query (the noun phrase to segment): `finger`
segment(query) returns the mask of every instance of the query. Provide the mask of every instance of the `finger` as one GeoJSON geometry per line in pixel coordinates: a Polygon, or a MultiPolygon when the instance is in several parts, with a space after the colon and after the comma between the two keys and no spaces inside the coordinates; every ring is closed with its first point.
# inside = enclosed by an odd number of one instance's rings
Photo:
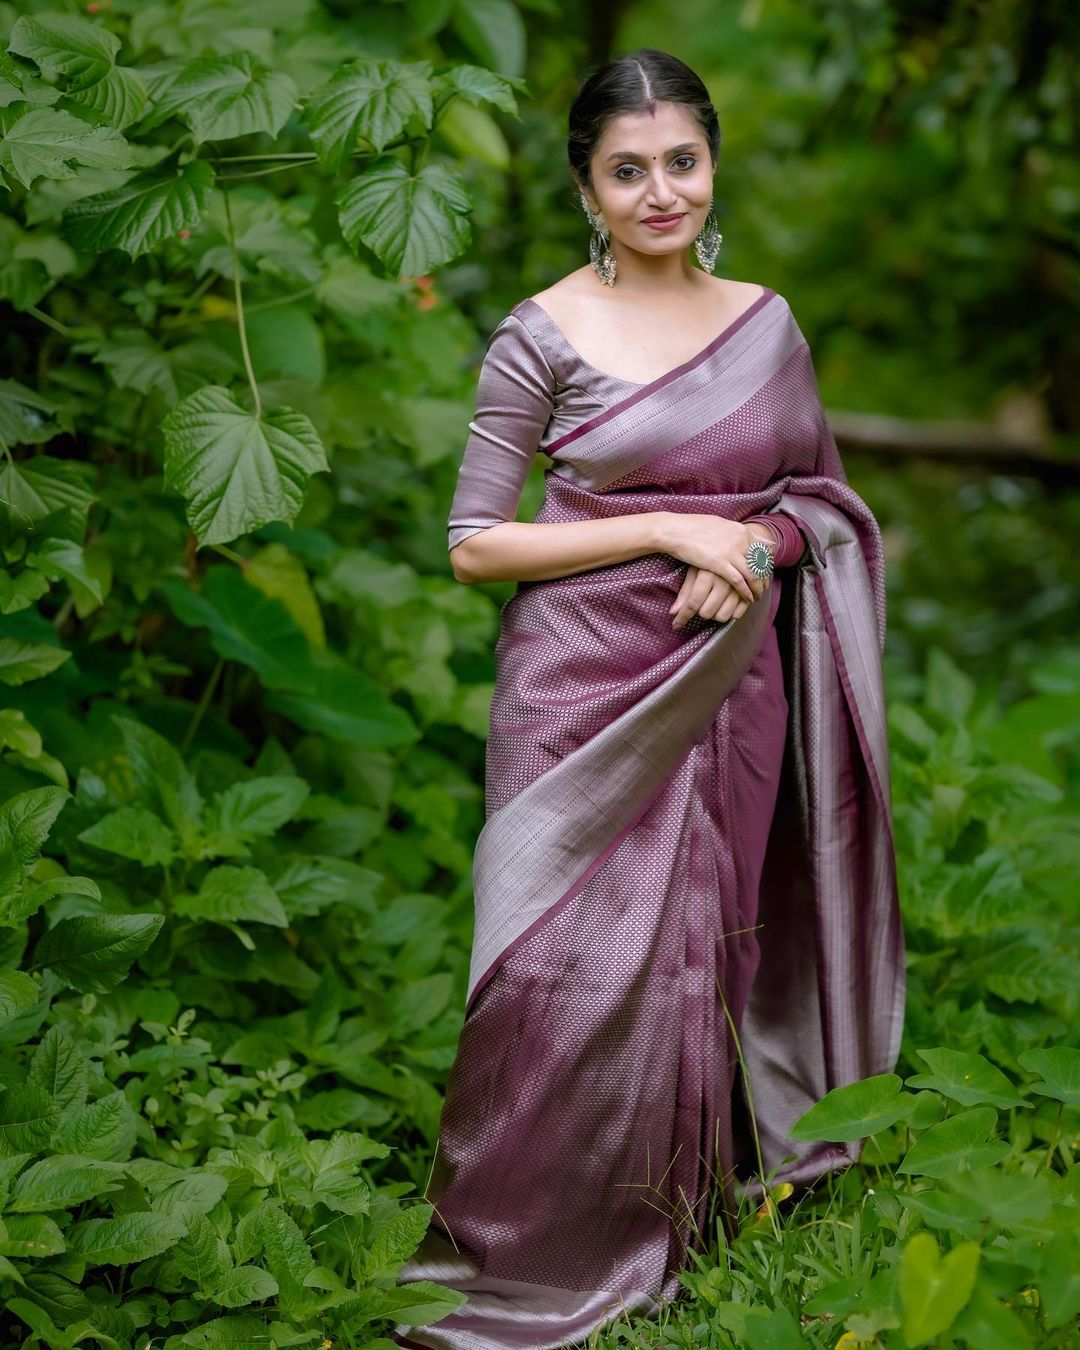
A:
{"type": "Polygon", "coordinates": [[[719,575],[728,581],[738,595],[749,603],[758,597],[758,591],[754,588],[755,584],[760,588],[760,582],[749,574],[743,572],[735,563],[725,562],[719,575]]]}
{"type": "Polygon", "coordinates": [[[712,619],[716,617],[722,604],[732,593],[731,585],[714,574],[715,578],[709,592],[698,611],[701,617],[712,619]]]}
{"type": "Polygon", "coordinates": [[[694,614],[699,612],[701,604],[708,596],[714,580],[714,573],[699,569],[688,594],[674,616],[673,627],[680,628],[685,625],[694,614]]]}
{"type": "Polygon", "coordinates": [[[669,608],[669,613],[673,613],[682,606],[690,592],[699,572],[697,567],[689,565],[675,600],[669,608]]]}

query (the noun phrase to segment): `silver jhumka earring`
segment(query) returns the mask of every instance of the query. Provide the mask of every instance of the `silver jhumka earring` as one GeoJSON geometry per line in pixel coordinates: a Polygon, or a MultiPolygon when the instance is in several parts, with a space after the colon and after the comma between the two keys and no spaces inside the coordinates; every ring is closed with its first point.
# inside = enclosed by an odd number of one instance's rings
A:
{"type": "Polygon", "coordinates": [[[611,286],[615,283],[617,268],[616,260],[607,247],[610,237],[602,212],[592,213],[584,194],[580,193],[580,202],[592,229],[589,245],[590,261],[599,278],[604,285],[611,286]]]}
{"type": "Polygon", "coordinates": [[[694,247],[702,269],[713,274],[719,252],[719,247],[723,237],[718,228],[718,223],[715,213],[715,203],[711,198],[709,211],[702,229],[695,238],[694,247]]]}

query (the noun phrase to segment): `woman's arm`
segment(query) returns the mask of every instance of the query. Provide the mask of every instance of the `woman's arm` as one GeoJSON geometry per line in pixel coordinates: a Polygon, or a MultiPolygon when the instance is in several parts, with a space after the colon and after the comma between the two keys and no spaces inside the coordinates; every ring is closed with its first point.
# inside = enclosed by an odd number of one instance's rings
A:
{"type": "Polygon", "coordinates": [[[463,582],[552,579],[662,551],[667,537],[667,512],[644,512],[598,520],[558,523],[529,523],[509,521],[473,534],[451,549],[449,554],[455,577],[463,582]]]}

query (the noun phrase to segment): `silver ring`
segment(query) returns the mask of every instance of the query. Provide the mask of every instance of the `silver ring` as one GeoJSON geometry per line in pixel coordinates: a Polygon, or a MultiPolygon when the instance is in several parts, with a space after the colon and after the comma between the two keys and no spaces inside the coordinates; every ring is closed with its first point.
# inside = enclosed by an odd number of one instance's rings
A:
{"type": "Polygon", "coordinates": [[[760,540],[754,540],[750,545],[744,555],[752,574],[759,579],[767,579],[772,576],[774,568],[773,554],[769,547],[760,540]]]}

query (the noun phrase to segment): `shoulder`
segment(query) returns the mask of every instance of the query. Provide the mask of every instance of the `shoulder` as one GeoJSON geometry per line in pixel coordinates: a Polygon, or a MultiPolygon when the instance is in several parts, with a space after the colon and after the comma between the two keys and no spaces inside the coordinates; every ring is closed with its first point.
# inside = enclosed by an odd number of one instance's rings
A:
{"type": "Polygon", "coordinates": [[[481,368],[481,380],[493,380],[500,376],[521,388],[534,388],[550,397],[554,395],[558,383],[545,349],[538,340],[525,315],[520,314],[520,303],[502,318],[488,338],[481,368]]]}

